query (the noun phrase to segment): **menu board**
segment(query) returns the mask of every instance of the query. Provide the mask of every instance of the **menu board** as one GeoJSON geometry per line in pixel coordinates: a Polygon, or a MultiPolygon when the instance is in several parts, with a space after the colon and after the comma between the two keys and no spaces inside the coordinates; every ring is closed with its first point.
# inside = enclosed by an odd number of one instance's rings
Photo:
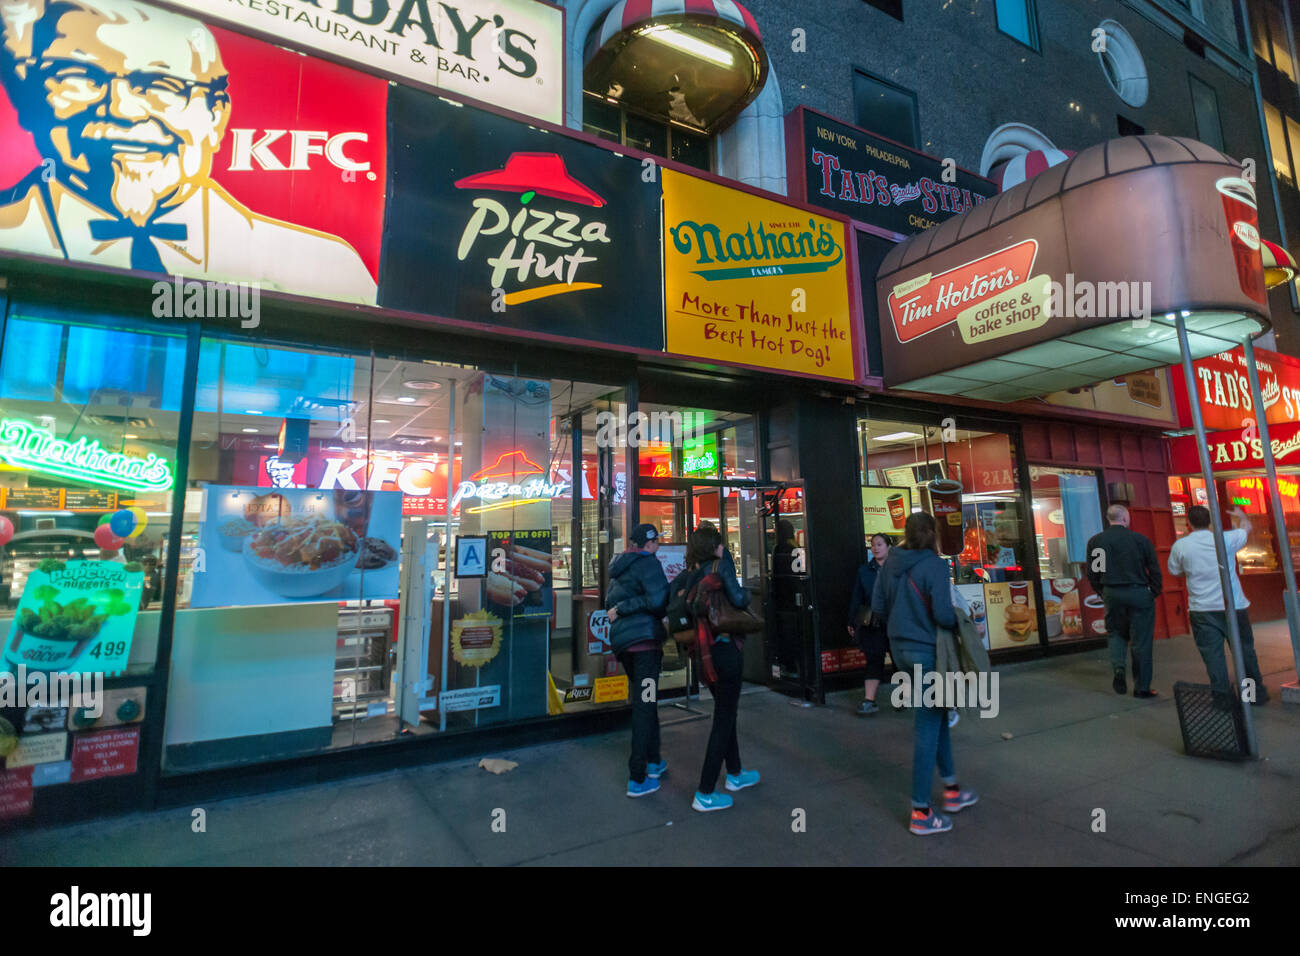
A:
{"type": "Polygon", "coordinates": [[[66,489],[64,493],[64,510],[111,512],[118,510],[118,493],[114,491],[107,491],[66,489]]]}
{"type": "Polygon", "coordinates": [[[199,537],[203,564],[195,563],[191,607],[243,606],[337,600],[397,599],[402,495],[395,491],[279,489],[211,485],[206,488],[199,537]]]}
{"type": "Polygon", "coordinates": [[[488,531],[489,572],[483,583],[486,607],[499,613],[517,618],[550,618],[553,606],[553,578],[551,529],[515,531],[488,531]]]}
{"type": "Polygon", "coordinates": [[[5,494],[5,508],[10,509],[38,509],[61,510],[63,506],[63,489],[53,488],[8,488],[5,494]]]}

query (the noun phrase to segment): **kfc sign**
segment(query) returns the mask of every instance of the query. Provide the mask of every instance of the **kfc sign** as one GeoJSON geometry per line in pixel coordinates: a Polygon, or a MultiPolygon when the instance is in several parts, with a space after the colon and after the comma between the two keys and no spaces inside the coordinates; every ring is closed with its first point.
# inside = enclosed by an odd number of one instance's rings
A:
{"type": "Polygon", "coordinates": [[[563,123],[563,12],[557,7],[531,0],[298,0],[170,0],[171,4],[232,23],[238,27],[270,34],[279,42],[316,50],[410,80],[484,101],[558,125],[563,123]]]}
{"type": "Polygon", "coordinates": [[[259,288],[360,303],[375,304],[386,189],[386,103],[389,83],[133,0],[4,0],[0,13],[0,249],[137,271],[215,281],[256,283],[259,288]],[[293,170],[292,188],[276,173],[293,170]]]}

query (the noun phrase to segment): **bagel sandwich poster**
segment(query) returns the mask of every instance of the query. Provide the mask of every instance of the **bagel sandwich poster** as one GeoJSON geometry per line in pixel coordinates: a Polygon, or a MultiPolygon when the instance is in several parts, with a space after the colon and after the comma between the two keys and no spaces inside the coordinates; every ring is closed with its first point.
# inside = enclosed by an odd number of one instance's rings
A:
{"type": "Polygon", "coordinates": [[[192,608],[331,601],[397,599],[399,594],[399,565],[402,495],[399,491],[322,490],[208,485],[205,489],[198,546],[193,565],[192,608]]]}

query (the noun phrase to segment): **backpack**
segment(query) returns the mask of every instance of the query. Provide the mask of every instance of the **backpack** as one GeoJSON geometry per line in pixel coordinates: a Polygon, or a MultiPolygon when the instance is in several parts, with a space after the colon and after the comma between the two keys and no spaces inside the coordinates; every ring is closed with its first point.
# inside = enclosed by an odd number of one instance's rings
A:
{"type": "Polygon", "coordinates": [[[669,590],[669,600],[666,610],[666,619],[667,629],[679,646],[688,647],[693,645],[698,638],[696,627],[696,619],[692,604],[687,593],[691,571],[683,571],[671,582],[669,590]]]}

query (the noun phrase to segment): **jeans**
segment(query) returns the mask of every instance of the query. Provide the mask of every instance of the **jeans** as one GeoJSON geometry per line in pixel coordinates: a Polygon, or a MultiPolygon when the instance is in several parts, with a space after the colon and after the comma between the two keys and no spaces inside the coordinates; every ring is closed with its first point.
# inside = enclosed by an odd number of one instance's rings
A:
{"type": "MultiPolygon", "coordinates": [[[[946,708],[915,707],[912,789],[912,807],[917,808],[929,807],[932,780],[936,765],[945,784],[955,784],[956,780],[946,708]]],[[[935,670],[935,647],[912,641],[890,638],[889,645],[896,667],[912,678],[914,665],[920,663],[923,676],[935,670]]]]}
{"type": "Polygon", "coordinates": [[[712,659],[718,680],[708,686],[714,698],[713,720],[700,780],[699,792],[706,795],[714,792],[720,770],[725,760],[727,772],[734,776],[742,771],[736,728],[739,701],[742,685],[743,654],[733,641],[716,642],[712,649],[712,659]]]}
{"type": "MultiPolygon", "coordinates": [[[[1233,695],[1226,662],[1225,643],[1230,639],[1225,611],[1190,611],[1189,615],[1194,639],[1205,664],[1213,691],[1218,694],[1233,695]]],[[[1254,646],[1252,630],[1247,610],[1238,608],[1236,612],[1246,676],[1254,680],[1256,700],[1265,699],[1265,691],[1254,646]]]]}
{"type": "Polygon", "coordinates": [[[642,689],[647,679],[657,682],[659,678],[663,654],[661,649],[631,653],[623,652],[617,656],[629,678],[629,694],[632,705],[632,734],[631,755],[628,763],[630,780],[637,783],[644,783],[646,776],[647,762],[659,762],[661,758],[657,692],[651,701],[644,700],[642,689]]]}
{"type": "Polygon", "coordinates": [[[1149,588],[1142,586],[1104,587],[1103,598],[1106,610],[1105,622],[1108,634],[1111,666],[1114,671],[1125,671],[1125,645],[1131,646],[1132,664],[1135,694],[1149,691],[1153,673],[1153,648],[1155,613],[1154,597],[1149,588]]]}

